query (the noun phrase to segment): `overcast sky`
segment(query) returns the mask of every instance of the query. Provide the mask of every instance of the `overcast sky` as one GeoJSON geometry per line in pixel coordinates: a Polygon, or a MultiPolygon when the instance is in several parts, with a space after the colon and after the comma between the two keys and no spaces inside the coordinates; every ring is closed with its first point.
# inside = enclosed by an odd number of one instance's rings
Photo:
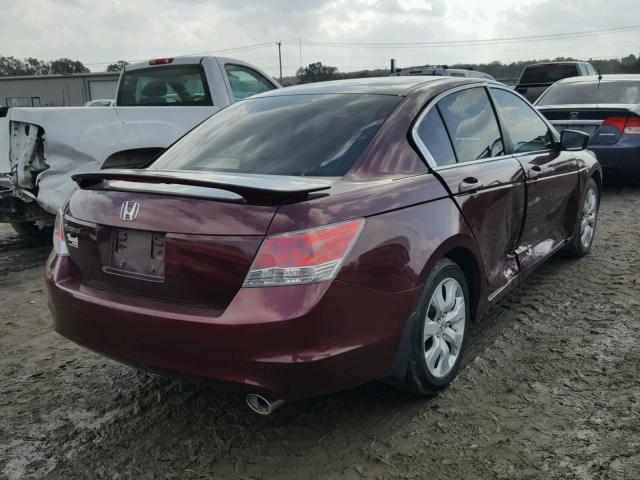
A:
{"type": "Polygon", "coordinates": [[[479,0],[138,0],[31,0],[27,2],[0,0],[0,54],[21,57],[31,56],[49,60],[65,56],[80,60],[94,70],[104,69],[104,63],[120,59],[133,60],[216,51],[269,42],[273,44],[224,54],[257,64],[275,76],[278,70],[277,41],[282,39],[284,75],[294,74],[299,65],[320,61],[346,71],[387,66],[391,57],[396,58],[399,66],[499,60],[506,61],[562,56],[602,58],[617,57],[640,53],[640,29],[575,38],[510,42],[486,45],[362,47],[356,46],[309,46],[306,42],[361,43],[408,43],[471,40],[603,30],[640,24],[640,0],[479,0]]]}

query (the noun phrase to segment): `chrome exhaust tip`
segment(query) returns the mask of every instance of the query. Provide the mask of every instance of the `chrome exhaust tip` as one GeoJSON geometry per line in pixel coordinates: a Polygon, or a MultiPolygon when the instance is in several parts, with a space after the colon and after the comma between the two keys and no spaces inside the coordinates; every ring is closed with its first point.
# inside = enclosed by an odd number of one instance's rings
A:
{"type": "Polygon", "coordinates": [[[249,408],[259,415],[269,415],[285,403],[285,401],[280,399],[273,399],[263,395],[257,394],[248,394],[246,397],[246,402],[249,408]]]}

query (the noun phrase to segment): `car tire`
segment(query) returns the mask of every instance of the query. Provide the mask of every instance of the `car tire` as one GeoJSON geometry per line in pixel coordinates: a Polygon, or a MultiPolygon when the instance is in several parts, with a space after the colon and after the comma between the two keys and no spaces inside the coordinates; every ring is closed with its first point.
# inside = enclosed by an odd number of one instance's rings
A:
{"type": "Polygon", "coordinates": [[[470,322],[471,302],[467,282],[463,272],[455,262],[445,258],[439,261],[428,277],[415,314],[411,337],[411,348],[405,380],[401,388],[416,394],[430,397],[437,394],[451,383],[457,375],[466,345],[467,331],[470,322]]]}
{"type": "Polygon", "coordinates": [[[583,257],[589,253],[594,242],[600,200],[598,188],[593,178],[590,178],[586,185],[585,192],[581,200],[579,212],[574,229],[572,238],[567,247],[566,251],[569,256],[575,258],[579,258],[583,257]]]}
{"type": "Polygon", "coordinates": [[[51,239],[53,231],[51,227],[47,227],[41,228],[33,222],[12,222],[11,225],[14,230],[20,235],[27,238],[37,240],[44,240],[51,239]]]}

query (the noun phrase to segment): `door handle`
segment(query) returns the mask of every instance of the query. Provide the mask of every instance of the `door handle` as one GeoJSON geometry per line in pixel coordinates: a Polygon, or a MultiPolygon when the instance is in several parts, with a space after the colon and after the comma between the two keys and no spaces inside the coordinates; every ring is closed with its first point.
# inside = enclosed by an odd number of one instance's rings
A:
{"type": "Polygon", "coordinates": [[[529,169],[527,173],[527,177],[530,179],[534,179],[538,177],[542,172],[543,168],[537,165],[534,165],[529,169]]]}
{"type": "Polygon", "coordinates": [[[476,191],[482,187],[482,182],[478,179],[474,177],[467,177],[460,182],[458,189],[459,193],[467,192],[467,193],[476,191]]]}

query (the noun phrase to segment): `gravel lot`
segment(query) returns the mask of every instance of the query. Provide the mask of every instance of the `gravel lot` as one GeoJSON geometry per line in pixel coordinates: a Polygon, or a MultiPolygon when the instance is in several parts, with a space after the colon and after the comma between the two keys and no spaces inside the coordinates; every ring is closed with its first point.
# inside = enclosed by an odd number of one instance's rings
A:
{"type": "Polygon", "coordinates": [[[536,272],[529,281],[474,326],[472,343],[459,379],[436,399],[418,399],[378,383],[349,391],[284,407],[266,419],[249,412],[240,395],[221,393],[136,371],[74,345],[52,331],[43,279],[43,265],[50,247],[22,242],[4,225],[0,230],[0,478],[138,478],[312,479],[316,478],[543,479],[640,479],[640,217],[640,188],[617,184],[608,187],[603,199],[599,228],[593,254],[577,262],[557,256],[536,272]]]}

